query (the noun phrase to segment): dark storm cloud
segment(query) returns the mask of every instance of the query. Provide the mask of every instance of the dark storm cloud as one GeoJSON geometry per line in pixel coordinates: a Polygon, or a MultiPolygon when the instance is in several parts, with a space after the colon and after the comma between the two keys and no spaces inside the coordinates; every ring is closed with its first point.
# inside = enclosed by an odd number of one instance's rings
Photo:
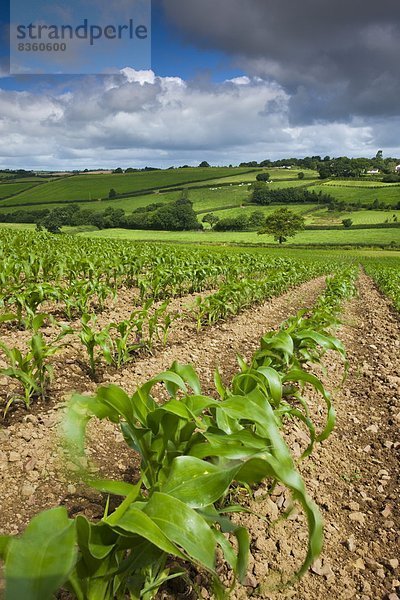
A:
{"type": "Polygon", "coordinates": [[[197,43],[206,48],[215,48],[235,55],[239,64],[249,73],[277,81],[291,95],[290,115],[292,123],[305,123],[315,120],[346,120],[355,115],[368,117],[381,116],[395,116],[400,114],[400,0],[299,0],[162,0],[167,16],[188,41],[197,43]]]}

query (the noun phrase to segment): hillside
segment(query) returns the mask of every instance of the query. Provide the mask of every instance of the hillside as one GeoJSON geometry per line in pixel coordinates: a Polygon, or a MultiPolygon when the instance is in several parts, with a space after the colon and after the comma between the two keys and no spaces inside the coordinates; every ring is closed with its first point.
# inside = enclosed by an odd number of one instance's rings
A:
{"type": "Polygon", "coordinates": [[[250,169],[229,168],[225,167],[217,168],[188,168],[120,174],[100,175],[79,175],[66,177],[58,180],[44,183],[32,190],[28,190],[8,199],[4,204],[8,206],[17,206],[52,203],[58,203],[64,201],[89,201],[108,197],[111,188],[119,194],[136,193],[199,182],[244,173],[248,173],[250,169]]]}
{"type": "MultiPolygon", "coordinates": [[[[0,214],[17,210],[32,211],[66,206],[71,202],[78,202],[81,209],[102,212],[108,208],[121,209],[128,215],[137,209],[156,203],[171,203],[180,197],[182,187],[188,187],[190,199],[200,222],[207,213],[213,213],[221,219],[237,217],[242,214],[250,217],[256,210],[267,216],[280,205],[261,206],[250,203],[249,184],[255,181],[260,169],[222,167],[218,168],[185,168],[162,171],[139,172],[130,174],[107,174],[71,176],[33,186],[33,182],[0,184],[0,193],[19,191],[16,195],[0,200],[0,214]],[[114,189],[119,196],[114,199],[108,199],[109,189],[114,189]]],[[[310,204],[290,204],[291,210],[303,216],[307,228],[314,227],[326,229],[324,233],[307,231],[296,237],[296,244],[375,244],[387,245],[400,243],[400,229],[394,228],[399,222],[400,185],[371,180],[334,179],[321,181],[316,171],[304,170],[304,179],[298,179],[299,169],[291,170],[273,168],[264,170],[271,176],[269,186],[271,190],[304,188],[312,192],[326,194],[334,197],[338,204],[332,211],[326,205],[310,204]],[[333,227],[342,227],[342,219],[352,219],[353,227],[352,232],[328,231],[333,227]],[[386,230],[374,228],[385,224],[393,226],[386,230]]],[[[107,230],[97,234],[103,237],[118,237],[141,240],[155,239],[184,241],[215,241],[252,243],[271,242],[265,238],[260,239],[255,232],[221,234],[208,231],[202,234],[193,233],[162,235],[156,232],[123,232],[107,230]]]]}

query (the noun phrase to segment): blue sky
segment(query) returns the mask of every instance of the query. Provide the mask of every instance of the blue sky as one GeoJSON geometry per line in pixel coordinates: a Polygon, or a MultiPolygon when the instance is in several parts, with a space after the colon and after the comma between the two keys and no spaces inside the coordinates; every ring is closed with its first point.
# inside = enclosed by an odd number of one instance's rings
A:
{"type": "Polygon", "coordinates": [[[207,50],[184,41],[180,33],[166,17],[161,7],[153,5],[152,18],[152,69],[161,76],[179,76],[186,80],[198,77],[208,77],[215,81],[220,81],[239,76],[244,74],[243,70],[235,67],[234,60],[230,54],[213,49],[207,50]]]}
{"type": "MultiPolygon", "coordinates": [[[[114,56],[99,49],[95,57],[96,69],[114,73],[107,75],[31,75],[7,76],[6,61],[8,45],[4,37],[0,43],[0,168],[13,167],[66,169],[129,166],[197,164],[203,160],[216,164],[233,164],[246,160],[276,159],[291,156],[323,155],[374,156],[379,148],[388,156],[400,157],[399,137],[400,121],[398,58],[400,54],[400,3],[396,0],[383,0],[378,4],[372,0],[333,0],[329,3],[311,0],[295,3],[291,0],[201,0],[153,0],[151,64],[140,70],[128,49],[118,47],[114,56]]],[[[123,22],[131,13],[133,0],[72,0],[66,4],[51,3],[45,22],[57,11],[73,10],[75,18],[92,15],[96,22],[123,22]]],[[[0,0],[0,18],[5,24],[8,19],[8,1],[0,0]]],[[[30,10],[46,0],[29,1],[30,10]]]]}
{"type": "MultiPolygon", "coordinates": [[[[236,66],[231,54],[215,49],[205,49],[189,43],[166,17],[165,12],[160,4],[153,3],[151,25],[152,34],[151,43],[151,67],[160,77],[178,76],[185,80],[197,79],[218,82],[243,75],[244,71],[236,66]]],[[[51,75],[43,76],[16,75],[2,78],[1,85],[2,89],[24,90],[35,89],[39,86],[48,86],[52,79],[51,75]]],[[[99,71],[114,66],[121,68],[134,65],[127,65],[125,56],[122,49],[114,64],[110,65],[108,56],[99,58],[97,66],[99,71]]],[[[9,0],[0,0],[0,23],[3,28],[10,20],[9,0]]],[[[0,55],[7,65],[9,58],[9,48],[3,34],[0,47],[0,55]]],[[[67,87],[72,77],[68,74],[55,76],[54,84],[59,88],[63,81],[67,87]]],[[[31,13],[29,20],[24,19],[24,23],[32,22],[36,10],[31,7],[41,5],[45,6],[45,0],[33,4],[29,2],[31,13]]],[[[82,4],[79,15],[83,17],[88,12],[83,8],[84,4],[79,0],[75,0],[77,5],[82,4]]],[[[22,10],[25,0],[18,0],[21,14],[27,11],[22,10]]],[[[119,22],[115,15],[113,22],[119,22]]],[[[120,22],[124,22],[122,14],[120,22]]]]}

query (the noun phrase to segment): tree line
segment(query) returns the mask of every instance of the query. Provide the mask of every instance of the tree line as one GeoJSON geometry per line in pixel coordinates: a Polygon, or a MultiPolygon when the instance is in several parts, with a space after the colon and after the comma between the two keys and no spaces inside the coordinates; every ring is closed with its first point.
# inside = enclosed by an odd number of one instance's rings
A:
{"type": "Polygon", "coordinates": [[[187,198],[187,194],[183,192],[180,198],[173,202],[166,204],[156,203],[137,209],[132,214],[126,214],[122,208],[107,207],[104,211],[95,211],[91,209],[81,209],[77,204],[71,204],[51,210],[47,209],[36,211],[18,211],[0,215],[0,222],[36,223],[38,229],[45,229],[52,233],[60,233],[63,226],[94,226],[100,229],[112,229],[116,228],[150,230],[181,231],[203,229],[203,225],[199,223],[191,201],[187,198]]]}

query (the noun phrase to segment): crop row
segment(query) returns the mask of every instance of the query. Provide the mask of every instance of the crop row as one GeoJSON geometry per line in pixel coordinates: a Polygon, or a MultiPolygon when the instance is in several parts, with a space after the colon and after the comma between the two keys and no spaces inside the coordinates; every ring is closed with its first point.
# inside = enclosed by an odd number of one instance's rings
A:
{"type": "Polygon", "coordinates": [[[20,325],[34,316],[45,302],[62,303],[65,316],[69,320],[92,310],[101,311],[107,299],[115,299],[121,287],[125,286],[137,290],[137,301],[139,305],[148,299],[161,300],[218,288],[222,285],[244,279],[266,276],[271,272],[301,265],[300,261],[272,258],[266,255],[247,252],[236,253],[212,250],[178,248],[154,244],[136,244],[127,242],[84,240],[66,236],[58,237],[28,232],[18,232],[0,231],[0,310],[4,313],[16,313],[20,325]]]}
{"type": "Polygon", "coordinates": [[[382,264],[378,261],[370,260],[372,261],[365,261],[364,266],[367,273],[369,275],[373,278],[380,290],[392,300],[393,300],[395,306],[400,312],[400,274],[399,265],[393,266],[382,264]]]}
{"type": "Polygon", "coordinates": [[[118,386],[99,387],[95,396],[74,396],[70,402],[64,426],[64,434],[72,455],[79,458],[84,449],[87,422],[93,417],[107,419],[120,426],[126,443],[142,458],[137,484],[113,481],[93,481],[82,473],[88,483],[105,494],[125,498],[114,511],[107,500],[103,518],[98,522],[91,522],[82,515],[71,521],[64,508],[56,508],[36,516],[21,537],[0,537],[0,552],[5,562],[6,599],[47,600],[60,588],[68,589],[78,600],[139,599],[149,600],[170,580],[177,577],[190,578],[190,565],[207,572],[216,597],[221,599],[226,591],[216,572],[217,547],[235,577],[242,581],[246,575],[250,546],[249,531],[231,521],[230,514],[246,511],[237,493],[237,486],[250,490],[266,479],[272,487],[275,481],[285,485],[306,514],[309,536],[305,561],[296,576],[304,574],[322,549],[322,521],[317,507],[307,494],[306,488],[284,439],[284,426],[294,419],[305,425],[311,438],[302,458],[311,452],[315,443],[327,438],[334,427],[335,417],[331,397],[321,381],[310,372],[310,367],[321,360],[326,351],[337,351],[345,360],[345,352],[341,342],[331,335],[329,328],[336,323],[341,303],[354,292],[355,269],[349,268],[328,280],[326,291],[319,299],[310,317],[303,311],[282,325],[279,331],[266,334],[251,362],[239,361],[240,370],[228,387],[224,386],[218,371],[215,376],[215,397],[205,397],[193,366],[174,363],[170,370],[151,379],[130,397],[118,386]],[[313,420],[307,392],[310,387],[316,391],[326,407],[326,424],[319,432],[313,420]],[[153,396],[161,383],[169,394],[169,400],[159,404],[153,396]]]}
{"type": "MultiPolygon", "coordinates": [[[[135,359],[140,353],[151,352],[156,342],[166,346],[170,328],[177,315],[168,312],[168,300],[156,307],[154,301],[148,300],[142,308],[133,311],[128,319],[118,322],[112,322],[103,328],[98,327],[96,316],[85,313],[74,327],[57,321],[46,314],[35,314],[29,322],[33,336],[27,341],[27,352],[21,352],[20,348],[10,346],[0,341],[0,348],[7,366],[0,369],[0,374],[18,382],[19,390],[9,392],[5,410],[5,414],[13,403],[23,402],[28,409],[32,401],[38,398],[45,400],[48,395],[48,389],[53,377],[52,357],[77,338],[86,350],[88,361],[88,375],[96,381],[97,369],[101,358],[117,369],[135,359]],[[56,332],[52,336],[43,334],[42,327],[50,323],[56,332]]],[[[12,320],[16,317],[11,314],[3,317],[12,320]]]]}
{"type": "MultiPolygon", "coordinates": [[[[196,300],[196,307],[195,312],[198,330],[205,325],[210,325],[227,318],[268,299],[279,295],[290,288],[316,277],[326,273],[326,265],[318,262],[305,264],[300,262],[287,262],[278,269],[271,270],[267,276],[257,278],[253,277],[247,277],[233,281],[229,281],[222,285],[218,291],[203,298],[199,297],[196,300]]],[[[333,269],[338,267],[336,265],[332,265],[333,269]]]]}
{"type": "MultiPolygon", "coordinates": [[[[101,360],[118,369],[145,353],[152,352],[156,343],[166,346],[173,321],[190,315],[169,310],[169,299],[158,305],[154,300],[148,300],[139,308],[133,311],[128,318],[118,322],[112,322],[104,327],[99,326],[96,315],[85,312],[88,294],[76,298],[74,309],[81,308],[81,319],[70,324],[57,321],[52,315],[38,312],[39,304],[46,295],[44,290],[53,289],[52,298],[57,298],[53,288],[44,284],[28,287],[25,295],[20,294],[8,300],[10,305],[13,300],[17,312],[0,314],[0,322],[19,325],[31,330],[32,336],[27,342],[27,348],[24,353],[19,347],[10,346],[0,341],[0,348],[6,367],[0,368],[0,374],[19,383],[19,388],[8,393],[5,409],[5,414],[11,405],[22,401],[28,409],[32,401],[38,398],[45,400],[53,377],[52,359],[55,354],[78,339],[86,351],[88,362],[88,375],[96,381],[98,367],[101,360]],[[52,325],[51,335],[47,328],[52,325]]],[[[196,319],[199,328],[236,314],[245,308],[268,297],[278,295],[284,290],[321,272],[321,266],[317,264],[312,268],[287,266],[285,270],[276,270],[271,276],[261,279],[244,279],[225,284],[219,292],[197,300],[190,309],[190,314],[196,319]]],[[[66,315],[71,319],[71,305],[65,302],[66,315]]]]}

